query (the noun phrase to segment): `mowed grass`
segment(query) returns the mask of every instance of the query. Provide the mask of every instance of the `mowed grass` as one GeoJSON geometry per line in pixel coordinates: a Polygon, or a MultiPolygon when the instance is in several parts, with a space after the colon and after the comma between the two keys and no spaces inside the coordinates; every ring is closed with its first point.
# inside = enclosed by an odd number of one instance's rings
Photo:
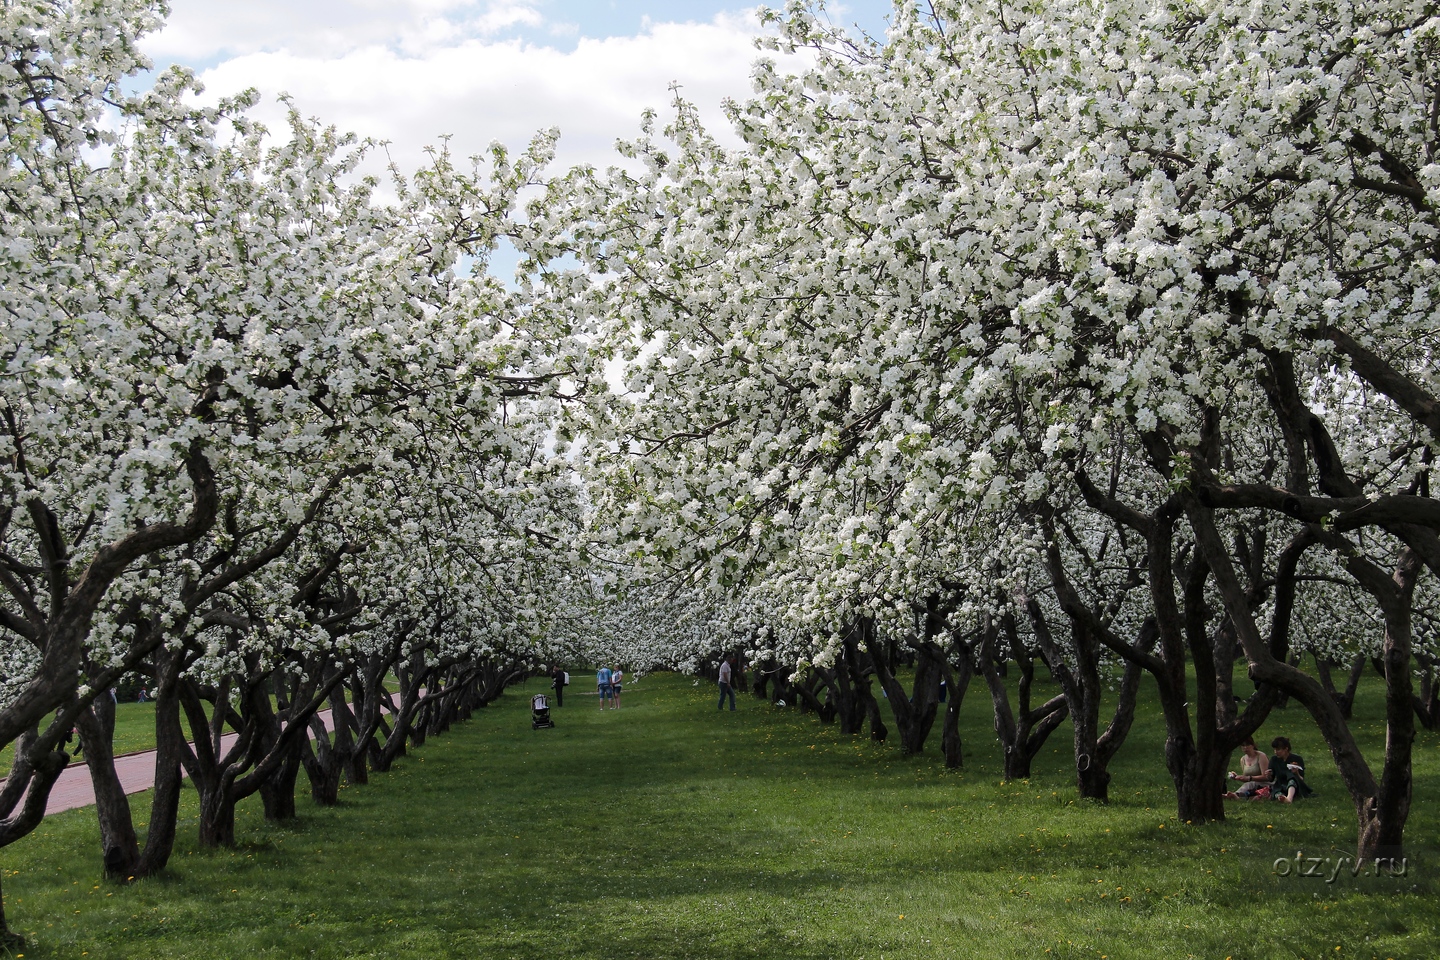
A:
{"type": "MultiPolygon", "coordinates": [[[[167,875],[126,886],[102,883],[94,813],[80,810],[46,820],[37,833],[0,852],[9,921],[30,939],[25,957],[746,958],[1229,958],[1440,957],[1436,799],[1440,796],[1440,741],[1420,734],[1407,876],[1279,876],[1277,857],[1347,857],[1353,850],[1353,816],[1323,745],[1298,706],[1275,713],[1263,734],[1287,733],[1307,758],[1320,799],[1300,805],[1233,804],[1227,823],[1196,828],[1176,821],[1161,749],[1163,734],[1151,698],[1119,759],[1109,806],[1078,802],[1072,782],[1068,726],[1056,733],[1029,781],[1001,784],[987,696],[978,686],[965,704],[966,770],[947,773],[936,753],[914,758],[741,695],[739,712],[716,713],[713,686],[657,674],[627,683],[623,710],[600,712],[594,697],[570,694],[553,730],[530,730],[527,693],[543,689],[538,679],[426,745],[365,786],[345,789],[341,807],[321,810],[302,798],[299,821],[279,826],[262,821],[257,797],[241,807],[236,850],[196,850],[194,791],[184,792],[180,845],[167,875]]],[[[1373,687],[1363,700],[1358,728],[1372,751],[1384,732],[1373,687]]]]}

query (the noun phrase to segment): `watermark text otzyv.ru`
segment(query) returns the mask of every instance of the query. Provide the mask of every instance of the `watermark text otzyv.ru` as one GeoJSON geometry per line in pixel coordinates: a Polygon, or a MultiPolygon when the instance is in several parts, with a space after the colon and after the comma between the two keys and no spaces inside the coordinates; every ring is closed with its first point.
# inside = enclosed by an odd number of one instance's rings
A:
{"type": "Polygon", "coordinates": [[[1348,856],[1334,857],[1310,857],[1297,849],[1293,857],[1282,857],[1274,860],[1272,865],[1273,873],[1281,877],[1296,877],[1322,879],[1327,883],[1334,883],[1342,873],[1353,877],[1374,876],[1405,877],[1409,872],[1408,858],[1377,857],[1372,859],[1356,858],[1348,856]]]}

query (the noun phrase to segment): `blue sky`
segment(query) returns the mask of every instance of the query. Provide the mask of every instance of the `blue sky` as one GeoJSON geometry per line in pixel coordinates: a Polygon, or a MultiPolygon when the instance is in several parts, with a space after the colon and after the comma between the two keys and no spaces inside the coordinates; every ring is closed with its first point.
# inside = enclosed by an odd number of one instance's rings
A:
{"type": "MultiPolygon", "coordinates": [[[[708,22],[722,12],[740,13],[755,6],[706,0],[672,0],[662,3],[645,0],[548,0],[541,8],[559,19],[577,24],[581,35],[594,38],[631,35],[639,32],[643,22],[666,20],[708,22]]],[[[849,0],[841,9],[837,4],[832,19],[847,26],[857,22],[864,30],[877,35],[883,33],[885,18],[892,5],[886,0],[849,0]]],[[[783,9],[783,0],[774,0],[768,5],[783,9]]]]}

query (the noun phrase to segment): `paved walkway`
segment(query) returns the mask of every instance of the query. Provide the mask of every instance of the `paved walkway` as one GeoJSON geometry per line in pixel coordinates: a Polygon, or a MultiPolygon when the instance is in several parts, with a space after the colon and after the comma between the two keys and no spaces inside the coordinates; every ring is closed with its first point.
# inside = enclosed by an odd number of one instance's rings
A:
{"type": "MultiPolygon", "coordinates": [[[[51,790],[45,814],[49,815],[95,804],[95,798],[89,769],[82,756],[71,760],[51,790]]],[[[150,789],[154,781],[156,751],[151,750],[115,757],[116,771],[125,793],[132,794],[150,789]]],[[[239,736],[232,731],[222,737],[221,752],[229,749],[239,736]]],[[[331,711],[327,709],[318,713],[320,720],[329,729],[331,711]]],[[[3,788],[4,780],[0,780],[0,788],[3,788]]]]}

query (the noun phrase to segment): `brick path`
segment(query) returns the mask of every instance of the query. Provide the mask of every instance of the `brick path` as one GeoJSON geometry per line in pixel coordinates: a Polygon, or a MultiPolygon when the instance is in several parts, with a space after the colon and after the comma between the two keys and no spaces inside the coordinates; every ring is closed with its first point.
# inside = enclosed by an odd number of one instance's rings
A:
{"type": "MultiPolygon", "coordinates": [[[[59,777],[50,794],[46,810],[47,816],[64,811],[92,805],[95,801],[89,769],[82,756],[72,760],[59,777]]],[[[151,750],[115,757],[115,768],[126,795],[150,789],[153,784],[156,751],[151,750]]],[[[238,734],[231,732],[222,737],[221,754],[238,739],[238,734]]],[[[319,719],[329,728],[330,713],[329,709],[318,712],[319,719]]],[[[3,788],[4,780],[0,780],[0,788],[3,788]]]]}

